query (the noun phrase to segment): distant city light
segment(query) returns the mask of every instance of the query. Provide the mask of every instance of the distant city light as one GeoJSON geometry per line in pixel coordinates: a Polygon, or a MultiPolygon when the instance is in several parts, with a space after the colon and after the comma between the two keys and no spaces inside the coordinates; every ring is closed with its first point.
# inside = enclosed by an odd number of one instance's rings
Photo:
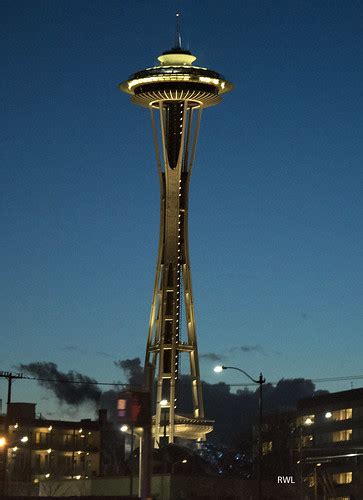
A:
{"type": "Polygon", "coordinates": [[[160,406],[161,406],[163,407],[168,406],[168,401],[166,399],[162,399],[160,402],[160,406]]]}
{"type": "Polygon", "coordinates": [[[24,436],[19,440],[23,443],[29,442],[27,441],[29,440],[28,436],[24,436]]]}
{"type": "Polygon", "coordinates": [[[127,432],[128,428],[129,427],[125,424],[121,426],[120,429],[121,432],[127,432]]]}
{"type": "Polygon", "coordinates": [[[326,411],[325,418],[327,418],[328,419],[332,417],[332,414],[329,410],[327,413],[326,411]]]}
{"type": "Polygon", "coordinates": [[[5,437],[0,437],[0,447],[2,447],[6,446],[7,442],[5,437]]]}
{"type": "Polygon", "coordinates": [[[310,425],[314,422],[313,421],[309,416],[304,422],[305,425],[310,425]]]}

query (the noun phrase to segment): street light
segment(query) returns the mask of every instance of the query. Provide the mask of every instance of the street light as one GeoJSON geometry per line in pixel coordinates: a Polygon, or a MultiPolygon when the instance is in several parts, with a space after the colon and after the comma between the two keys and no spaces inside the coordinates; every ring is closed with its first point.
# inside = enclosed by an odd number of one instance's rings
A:
{"type": "MultiPolygon", "coordinates": [[[[135,426],[131,425],[131,431],[130,456],[130,498],[133,494],[133,455],[134,449],[133,451],[134,445],[134,427],[135,426]]],[[[123,424],[120,428],[121,432],[125,433],[129,430],[129,426],[125,424],[123,424]]]]}
{"type": "Polygon", "coordinates": [[[218,365],[214,367],[214,373],[219,373],[224,370],[229,369],[236,370],[242,373],[254,383],[259,385],[259,420],[258,457],[258,468],[257,472],[258,488],[258,500],[262,500],[262,477],[261,473],[262,459],[262,386],[266,381],[261,372],[257,380],[253,378],[245,371],[237,367],[227,366],[222,365],[218,365]]]}
{"type": "Polygon", "coordinates": [[[214,367],[214,371],[215,373],[219,373],[223,371],[224,367],[220,365],[218,365],[214,367]]]}
{"type": "Polygon", "coordinates": [[[28,436],[24,436],[17,440],[13,440],[12,442],[8,443],[7,438],[3,436],[1,437],[0,438],[0,448],[9,447],[10,447],[14,444],[20,442],[24,443],[28,442],[29,438],[28,436]]]}
{"type": "Polygon", "coordinates": [[[175,465],[180,464],[185,464],[189,461],[186,459],[181,459],[183,460],[179,460],[171,464],[171,473],[174,474],[175,470],[175,465]]]}
{"type": "Polygon", "coordinates": [[[5,497],[9,493],[10,479],[10,469],[8,469],[8,450],[12,448],[12,451],[15,452],[18,450],[18,446],[15,445],[22,443],[24,444],[29,441],[29,436],[22,436],[21,438],[13,440],[9,442],[5,436],[0,436],[0,450],[3,450],[3,478],[2,476],[3,484],[3,492],[5,497]]]}
{"type": "Polygon", "coordinates": [[[163,445],[166,445],[167,443],[166,429],[167,425],[167,418],[166,409],[169,408],[170,408],[170,404],[168,400],[167,399],[163,399],[159,402],[161,409],[161,413],[163,416],[162,422],[163,426],[163,445]]]}

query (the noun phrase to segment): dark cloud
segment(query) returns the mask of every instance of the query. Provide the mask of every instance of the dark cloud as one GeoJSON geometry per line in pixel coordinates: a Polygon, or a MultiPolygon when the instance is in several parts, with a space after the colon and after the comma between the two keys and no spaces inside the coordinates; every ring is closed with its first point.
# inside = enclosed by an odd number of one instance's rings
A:
{"type": "Polygon", "coordinates": [[[96,354],[104,357],[110,358],[114,358],[114,356],[106,352],[102,351],[96,351],[96,354]]]}
{"type": "MultiPolygon", "coordinates": [[[[231,387],[223,382],[212,384],[202,381],[203,395],[205,410],[205,417],[215,421],[213,433],[208,438],[218,444],[233,446],[238,448],[251,446],[252,440],[252,428],[256,420],[258,412],[258,387],[231,392],[231,387]]],[[[58,400],[70,404],[68,412],[74,412],[76,406],[81,403],[90,401],[96,403],[98,407],[107,409],[109,418],[116,422],[116,410],[119,391],[117,388],[101,392],[93,379],[74,371],[63,373],[59,371],[56,364],[50,362],[46,363],[37,362],[26,365],[21,363],[18,368],[22,371],[34,376],[49,380],[38,381],[39,384],[53,391],[58,400]]],[[[298,379],[282,379],[275,386],[268,383],[263,384],[263,408],[264,414],[271,412],[295,409],[298,400],[316,394],[313,382],[308,379],[296,378],[298,379]]],[[[180,375],[176,389],[177,405],[177,413],[191,415],[192,411],[191,386],[190,376],[180,375]]],[[[115,361],[114,364],[125,372],[129,385],[140,386],[143,381],[143,368],[139,358],[115,361]]],[[[212,361],[217,361],[213,353],[206,353],[212,361]]],[[[242,346],[254,351],[256,346],[242,346]]]]}
{"type": "Polygon", "coordinates": [[[262,353],[264,352],[262,347],[258,345],[243,345],[236,348],[239,349],[241,351],[246,353],[251,352],[258,352],[262,353]]]}
{"type": "MultiPolygon", "coordinates": [[[[203,381],[202,384],[205,413],[206,418],[214,420],[214,431],[207,438],[219,444],[241,447],[242,441],[250,446],[252,442],[252,428],[256,420],[258,413],[259,390],[257,384],[255,389],[245,389],[235,392],[231,392],[230,386],[222,382],[213,385],[203,381]]],[[[312,397],[315,393],[315,387],[312,381],[308,379],[281,379],[276,386],[266,383],[263,387],[263,409],[265,415],[270,412],[296,409],[297,400],[306,397],[312,397]]],[[[191,391],[191,381],[189,376],[180,376],[177,393],[178,412],[190,414],[192,410],[191,391]]]]}
{"type": "Polygon", "coordinates": [[[59,371],[56,364],[51,362],[37,362],[28,364],[19,364],[19,370],[33,376],[38,377],[44,380],[38,380],[38,384],[52,391],[60,402],[64,402],[74,406],[85,402],[92,402],[96,403],[100,400],[101,392],[96,384],[96,380],[72,370],[67,373],[59,371]]]}
{"type": "MultiPolygon", "coordinates": [[[[144,369],[139,358],[132,358],[134,359],[129,359],[114,361],[114,365],[123,370],[127,378],[127,383],[131,386],[137,387],[142,385],[144,380],[144,369]]],[[[119,391],[114,389],[103,391],[100,401],[100,408],[107,409],[108,416],[110,420],[117,422],[117,402],[119,391]]]]}
{"type": "Polygon", "coordinates": [[[144,373],[140,358],[132,358],[134,359],[129,359],[114,361],[114,365],[122,369],[127,377],[128,379],[128,383],[132,386],[139,386],[143,384],[144,377],[144,373]]]}
{"type": "Polygon", "coordinates": [[[217,362],[218,361],[222,361],[223,357],[222,355],[210,352],[211,353],[207,353],[199,355],[199,359],[205,359],[209,361],[213,361],[217,362]]]}

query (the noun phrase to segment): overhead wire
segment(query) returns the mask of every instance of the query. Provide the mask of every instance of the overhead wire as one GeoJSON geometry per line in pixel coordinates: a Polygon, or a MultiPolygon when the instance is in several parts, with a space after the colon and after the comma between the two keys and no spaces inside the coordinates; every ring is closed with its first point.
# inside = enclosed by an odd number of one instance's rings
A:
{"type": "MultiPolygon", "coordinates": [[[[107,386],[122,387],[126,387],[130,384],[125,383],[115,382],[105,382],[89,381],[85,381],[66,379],[55,379],[49,378],[26,376],[25,374],[20,380],[34,380],[40,382],[47,382],[68,383],[75,384],[94,385],[107,386]]],[[[343,381],[363,380],[363,375],[352,375],[348,376],[334,377],[329,377],[313,379],[303,379],[306,380],[310,380],[314,383],[334,382],[343,381]]],[[[225,385],[232,387],[245,387],[256,386],[256,384],[250,382],[242,383],[229,383],[222,381],[216,383],[222,383],[225,385]]],[[[282,378],[279,382],[266,380],[270,385],[276,385],[283,380],[282,378]]],[[[294,377],[295,380],[303,377],[294,377]]],[[[286,380],[292,380],[290,379],[284,379],[286,380]]]]}

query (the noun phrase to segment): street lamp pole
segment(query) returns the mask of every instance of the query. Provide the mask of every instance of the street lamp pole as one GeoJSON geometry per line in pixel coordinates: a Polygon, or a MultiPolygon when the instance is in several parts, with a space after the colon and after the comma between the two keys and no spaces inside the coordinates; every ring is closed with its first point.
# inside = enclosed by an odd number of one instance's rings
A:
{"type": "Polygon", "coordinates": [[[257,380],[252,377],[245,371],[237,367],[229,366],[223,366],[216,366],[214,369],[215,372],[221,372],[222,370],[231,369],[236,370],[242,373],[254,383],[259,385],[259,419],[258,446],[258,463],[257,472],[258,494],[258,500],[262,500],[262,471],[261,473],[262,465],[262,421],[263,397],[262,386],[266,381],[261,372],[257,380]]]}

